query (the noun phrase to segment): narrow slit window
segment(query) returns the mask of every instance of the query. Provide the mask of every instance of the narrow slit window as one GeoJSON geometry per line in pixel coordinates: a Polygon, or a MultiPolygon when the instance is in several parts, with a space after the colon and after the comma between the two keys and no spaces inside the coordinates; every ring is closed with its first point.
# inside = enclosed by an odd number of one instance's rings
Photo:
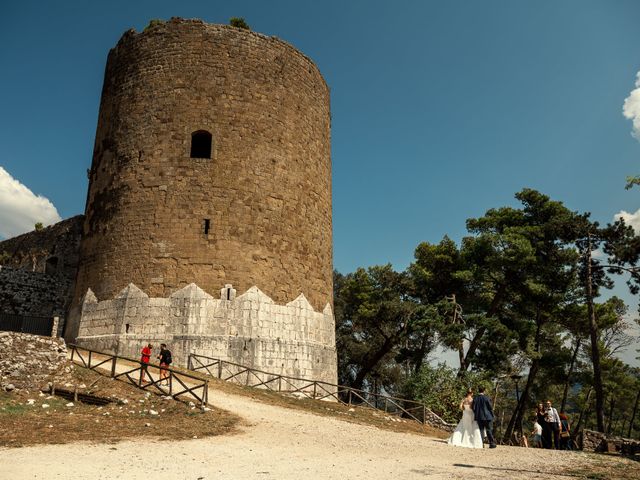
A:
{"type": "Polygon", "coordinates": [[[212,150],[212,134],[204,130],[200,130],[192,133],[191,145],[191,149],[190,158],[205,158],[210,159],[212,150]]]}
{"type": "Polygon", "coordinates": [[[204,219],[204,234],[207,235],[209,234],[210,230],[210,219],[204,219]]]}
{"type": "Polygon", "coordinates": [[[58,258],[54,256],[55,257],[50,257],[46,260],[45,265],[45,273],[49,275],[53,275],[57,274],[58,266],[58,258]]]}

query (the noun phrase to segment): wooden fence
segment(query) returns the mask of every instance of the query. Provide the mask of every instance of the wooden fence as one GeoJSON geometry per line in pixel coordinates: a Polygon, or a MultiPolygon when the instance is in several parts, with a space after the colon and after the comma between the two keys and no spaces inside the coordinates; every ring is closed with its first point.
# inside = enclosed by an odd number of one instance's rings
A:
{"type": "Polygon", "coordinates": [[[442,428],[450,429],[450,425],[428,409],[424,404],[414,401],[324,382],[271,373],[223,360],[191,353],[188,358],[188,369],[194,371],[205,372],[212,377],[250,387],[267,389],[272,391],[291,394],[296,394],[309,398],[321,400],[334,400],[344,404],[364,406],[383,411],[387,414],[411,419],[421,423],[425,423],[442,428]]]}
{"type": "Polygon", "coordinates": [[[203,411],[208,401],[208,389],[209,381],[168,367],[163,367],[153,364],[144,364],[138,360],[96,351],[71,344],[67,346],[71,349],[71,361],[102,374],[108,371],[111,377],[124,380],[144,390],[151,390],[164,395],[168,395],[177,400],[185,401],[193,398],[203,411]],[[126,362],[125,371],[117,371],[118,362],[126,362]]]}

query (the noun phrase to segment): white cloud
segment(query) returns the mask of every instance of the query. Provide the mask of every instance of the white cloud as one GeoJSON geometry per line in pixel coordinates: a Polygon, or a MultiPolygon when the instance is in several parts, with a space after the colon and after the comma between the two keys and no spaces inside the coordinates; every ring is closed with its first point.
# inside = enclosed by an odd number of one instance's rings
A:
{"type": "Polygon", "coordinates": [[[628,119],[632,120],[633,125],[632,130],[632,135],[640,141],[640,72],[638,72],[636,77],[635,86],[636,88],[630,92],[629,96],[625,100],[623,106],[623,115],[628,119]]]}
{"type": "Polygon", "coordinates": [[[27,187],[11,176],[4,168],[0,167],[0,238],[9,238],[33,230],[35,223],[40,222],[45,226],[58,222],[61,218],[53,204],[45,197],[35,194],[27,187]]]}
{"type": "Polygon", "coordinates": [[[636,234],[640,234],[640,208],[634,213],[630,213],[623,210],[618,213],[614,215],[614,221],[619,219],[623,219],[627,225],[631,225],[633,227],[636,234]]]}

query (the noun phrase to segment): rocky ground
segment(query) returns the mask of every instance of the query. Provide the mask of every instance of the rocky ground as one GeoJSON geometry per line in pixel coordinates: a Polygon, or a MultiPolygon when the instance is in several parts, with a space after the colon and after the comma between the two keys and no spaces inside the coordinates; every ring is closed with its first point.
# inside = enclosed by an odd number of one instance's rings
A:
{"type": "Polygon", "coordinates": [[[10,332],[0,332],[0,390],[8,391],[19,390],[35,390],[46,387],[53,378],[57,378],[62,382],[69,381],[72,367],[67,361],[67,351],[65,343],[62,339],[10,332]]]}

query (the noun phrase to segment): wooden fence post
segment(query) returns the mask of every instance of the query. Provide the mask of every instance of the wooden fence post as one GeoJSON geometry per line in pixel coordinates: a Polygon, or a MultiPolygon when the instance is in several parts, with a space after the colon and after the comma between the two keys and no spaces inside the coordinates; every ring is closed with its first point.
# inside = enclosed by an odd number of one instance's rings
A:
{"type": "Polygon", "coordinates": [[[222,375],[222,360],[218,360],[218,378],[221,379],[222,375]]]}
{"type": "Polygon", "coordinates": [[[89,350],[88,363],[88,368],[91,369],[91,364],[92,352],[93,351],[89,350]]]}
{"type": "Polygon", "coordinates": [[[75,345],[74,344],[71,348],[71,362],[75,361],[74,360],[74,356],[76,349],[75,345]]]}
{"type": "Polygon", "coordinates": [[[115,356],[113,357],[112,358],[111,376],[111,378],[115,377],[116,369],[116,361],[117,357],[115,356]]]}

